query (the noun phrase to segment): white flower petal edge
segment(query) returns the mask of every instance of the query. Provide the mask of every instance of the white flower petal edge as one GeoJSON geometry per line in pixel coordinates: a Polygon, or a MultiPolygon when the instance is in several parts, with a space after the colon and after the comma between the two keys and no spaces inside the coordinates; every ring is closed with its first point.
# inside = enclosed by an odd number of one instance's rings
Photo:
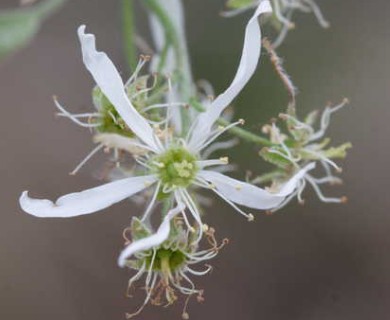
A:
{"type": "Polygon", "coordinates": [[[296,189],[302,179],[308,171],[314,169],[315,164],[311,163],[294,175],[288,182],[284,184],[278,192],[272,193],[256,186],[231,178],[217,172],[203,170],[199,172],[198,176],[212,184],[216,191],[229,200],[239,205],[240,205],[256,209],[265,210],[271,209],[277,207],[289,195],[296,189]]]}
{"type": "Polygon", "coordinates": [[[223,111],[233,100],[243,88],[252,76],[257,67],[261,51],[261,31],[258,18],[261,14],[272,12],[272,8],[268,0],[261,2],[254,14],[249,21],[246,27],[243,49],[241,58],[237,72],[231,84],[226,91],[219,95],[212,103],[204,113],[200,114],[193,130],[193,134],[189,143],[190,147],[195,147],[205,141],[210,132],[213,125],[220,116],[223,111]]]}
{"type": "Polygon", "coordinates": [[[136,252],[148,250],[163,243],[168,237],[170,232],[170,222],[174,217],[185,209],[184,205],[180,203],[174,209],[170,210],[164,218],[156,233],[150,236],[134,242],[125,248],[121,253],[118,259],[118,264],[120,267],[124,267],[126,263],[126,260],[136,252]]]}
{"type": "Polygon", "coordinates": [[[99,87],[107,98],[113,104],[120,115],[129,127],[137,136],[140,139],[155,151],[160,150],[160,146],[154,135],[153,130],[144,117],[140,115],[131,103],[125,91],[123,81],[113,63],[104,52],[98,52],[96,49],[95,36],[91,34],[85,34],[85,25],[81,25],[78,29],[78,34],[81,45],[83,60],[86,67],[89,71],[99,87]]]}
{"type": "Polygon", "coordinates": [[[46,218],[50,217],[55,218],[66,218],[93,213],[108,207],[118,202],[139,192],[153,184],[158,179],[153,175],[128,178],[106,184],[90,189],[75,193],[68,194],[61,197],[54,203],[52,201],[44,199],[34,199],[29,197],[27,191],[23,192],[19,200],[21,208],[26,212],[34,216],[46,218]]]}

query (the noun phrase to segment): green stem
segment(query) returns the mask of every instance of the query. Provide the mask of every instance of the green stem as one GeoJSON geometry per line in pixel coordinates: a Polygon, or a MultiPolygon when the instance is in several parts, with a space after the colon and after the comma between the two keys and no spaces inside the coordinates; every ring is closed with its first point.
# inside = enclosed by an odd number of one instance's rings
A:
{"type": "Polygon", "coordinates": [[[124,41],[124,46],[127,63],[131,70],[135,70],[137,63],[137,52],[135,42],[135,33],[136,35],[135,26],[134,9],[133,0],[122,0],[122,24],[123,30],[122,30],[124,41]]]}
{"type": "MultiPolygon", "coordinates": [[[[192,77],[189,71],[190,70],[187,50],[184,43],[181,43],[179,33],[176,29],[169,16],[157,0],[144,0],[144,3],[148,8],[159,20],[164,29],[165,33],[166,43],[168,46],[172,46],[175,53],[178,77],[177,82],[180,87],[180,91],[183,99],[188,100],[192,93],[192,77]],[[188,70],[188,72],[183,72],[183,70],[188,70]]],[[[189,129],[191,122],[188,111],[184,109],[181,109],[182,122],[183,126],[183,135],[189,129]]]]}
{"type": "MultiPolygon", "coordinates": [[[[264,146],[272,146],[273,144],[268,139],[261,137],[242,128],[237,127],[233,127],[228,131],[232,134],[248,142],[264,146]]],[[[205,109],[202,104],[198,102],[195,98],[191,98],[190,101],[190,105],[200,112],[205,112],[205,109]]],[[[229,122],[222,118],[217,119],[217,123],[223,126],[226,126],[230,124],[229,122]]]]}

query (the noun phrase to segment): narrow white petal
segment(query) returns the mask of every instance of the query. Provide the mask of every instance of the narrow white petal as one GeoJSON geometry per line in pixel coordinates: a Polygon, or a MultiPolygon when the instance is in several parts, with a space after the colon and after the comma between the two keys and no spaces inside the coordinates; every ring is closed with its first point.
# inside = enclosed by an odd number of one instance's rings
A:
{"type": "Polygon", "coordinates": [[[73,217],[93,213],[108,207],[120,201],[137,193],[146,188],[156,181],[156,177],[152,175],[147,176],[133,177],[112,182],[90,189],[75,193],[68,194],[61,197],[54,203],[50,200],[29,198],[27,190],[23,192],[19,200],[20,206],[25,212],[37,217],[45,217],[62,218],[73,217]]]}
{"type": "Polygon", "coordinates": [[[231,103],[244,87],[255,71],[260,57],[261,47],[261,32],[258,17],[262,14],[272,12],[271,6],[268,0],[261,2],[254,14],[249,21],[246,27],[245,36],[242,54],[239,66],[236,74],[232,82],[225,92],[224,92],[217,97],[204,113],[200,114],[192,135],[190,145],[198,145],[205,141],[213,125],[227,106],[231,103]]]}
{"type": "Polygon", "coordinates": [[[313,169],[315,165],[313,163],[302,169],[285,184],[282,187],[278,192],[272,193],[266,190],[253,185],[226,176],[220,173],[206,170],[203,170],[198,173],[198,176],[209,182],[218,192],[231,201],[237,204],[252,208],[263,210],[271,209],[278,206],[285,198],[295,190],[299,182],[309,170],[313,169]]]}
{"type": "Polygon", "coordinates": [[[163,243],[168,237],[170,232],[170,223],[173,218],[179,213],[184,210],[185,206],[182,204],[178,204],[178,206],[168,212],[164,218],[156,233],[150,236],[134,242],[125,248],[121,253],[118,259],[118,264],[120,267],[124,267],[127,259],[137,252],[142,251],[148,250],[163,243]]]}
{"type": "Polygon", "coordinates": [[[125,92],[123,81],[113,63],[104,52],[98,52],[96,49],[95,36],[91,34],[85,34],[85,25],[83,25],[78,28],[78,34],[81,45],[84,64],[89,71],[99,87],[118,112],[129,127],[138,137],[148,145],[155,150],[160,150],[155,136],[153,130],[148,123],[145,118],[141,116],[131,103],[125,92]]]}

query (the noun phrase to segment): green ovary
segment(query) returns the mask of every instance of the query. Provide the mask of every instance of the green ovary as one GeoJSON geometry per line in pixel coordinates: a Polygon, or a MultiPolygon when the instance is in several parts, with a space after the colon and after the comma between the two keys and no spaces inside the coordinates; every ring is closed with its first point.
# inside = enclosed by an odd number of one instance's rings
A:
{"type": "Polygon", "coordinates": [[[191,184],[197,173],[199,169],[196,163],[197,158],[182,147],[176,147],[168,150],[164,153],[152,159],[152,166],[159,177],[163,187],[169,188],[182,187],[187,187],[191,184]]]}

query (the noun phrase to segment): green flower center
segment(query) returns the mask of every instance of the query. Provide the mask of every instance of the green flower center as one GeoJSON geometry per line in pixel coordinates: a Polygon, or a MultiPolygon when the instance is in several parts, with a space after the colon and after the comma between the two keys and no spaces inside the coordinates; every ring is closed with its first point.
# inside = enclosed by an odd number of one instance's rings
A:
{"type": "MultiPolygon", "coordinates": [[[[183,252],[179,250],[175,250],[159,248],[156,252],[152,267],[152,270],[156,271],[160,271],[164,273],[171,272],[176,270],[182,266],[186,262],[186,257],[183,252]]],[[[150,268],[152,261],[152,256],[148,256],[146,259],[146,269],[150,268]]]]}
{"type": "Polygon", "coordinates": [[[152,159],[151,164],[153,170],[158,176],[164,189],[173,189],[177,187],[188,187],[193,181],[199,169],[196,162],[198,158],[182,147],[176,147],[168,150],[164,153],[152,159]]]}

